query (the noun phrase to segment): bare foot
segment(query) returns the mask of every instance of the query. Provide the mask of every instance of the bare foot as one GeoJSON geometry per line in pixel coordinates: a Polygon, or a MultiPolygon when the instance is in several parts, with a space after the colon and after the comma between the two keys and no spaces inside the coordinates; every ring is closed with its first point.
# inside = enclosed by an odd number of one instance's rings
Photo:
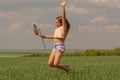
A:
{"type": "Polygon", "coordinates": [[[65,73],[66,71],[68,73],[70,70],[70,66],[69,65],[65,65],[66,69],[65,73]]]}

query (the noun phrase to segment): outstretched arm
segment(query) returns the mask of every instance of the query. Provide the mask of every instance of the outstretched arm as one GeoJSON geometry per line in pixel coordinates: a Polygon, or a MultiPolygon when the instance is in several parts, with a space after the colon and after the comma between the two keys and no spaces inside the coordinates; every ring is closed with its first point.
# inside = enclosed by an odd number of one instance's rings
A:
{"type": "Polygon", "coordinates": [[[66,0],[63,0],[61,4],[62,8],[62,24],[65,30],[67,30],[66,18],[66,14],[65,10],[66,0]]]}
{"type": "Polygon", "coordinates": [[[48,39],[54,39],[54,36],[52,35],[47,36],[45,35],[40,35],[40,37],[48,39]]]}
{"type": "Polygon", "coordinates": [[[34,33],[38,36],[42,38],[51,39],[55,38],[54,37],[54,35],[48,35],[50,36],[43,35],[39,32],[38,31],[34,31],[34,33]]]}

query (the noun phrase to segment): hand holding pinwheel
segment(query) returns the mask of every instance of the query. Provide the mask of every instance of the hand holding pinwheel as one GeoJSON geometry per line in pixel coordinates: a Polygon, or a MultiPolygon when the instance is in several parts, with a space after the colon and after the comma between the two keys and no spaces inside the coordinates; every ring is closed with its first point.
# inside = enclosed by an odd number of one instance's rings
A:
{"type": "Polygon", "coordinates": [[[41,36],[41,33],[39,28],[38,28],[36,24],[33,24],[34,30],[33,30],[36,35],[41,36]]]}
{"type": "Polygon", "coordinates": [[[44,49],[46,49],[45,43],[43,39],[43,38],[47,38],[43,35],[42,35],[40,30],[35,23],[34,25],[33,23],[34,30],[33,30],[36,35],[41,37],[42,38],[43,46],[44,44],[44,49]]]}

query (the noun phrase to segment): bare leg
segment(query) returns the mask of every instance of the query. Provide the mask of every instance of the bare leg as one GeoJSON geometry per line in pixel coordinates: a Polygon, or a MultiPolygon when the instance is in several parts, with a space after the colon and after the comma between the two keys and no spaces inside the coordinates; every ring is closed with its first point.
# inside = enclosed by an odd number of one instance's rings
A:
{"type": "Polygon", "coordinates": [[[55,52],[51,52],[50,56],[48,60],[48,64],[50,67],[54,67],[54,62],[55,56],[55,52]]]}
{"type": "Polygon", "coordinates": [[[66,72],[70,71],[69,70],[66,65],[60,64],[59,65],[60,60],[63,55],[64,54],[60,52],[56,52],[54,60],[54,67],[58,68],[65,71],[66,72]]]}

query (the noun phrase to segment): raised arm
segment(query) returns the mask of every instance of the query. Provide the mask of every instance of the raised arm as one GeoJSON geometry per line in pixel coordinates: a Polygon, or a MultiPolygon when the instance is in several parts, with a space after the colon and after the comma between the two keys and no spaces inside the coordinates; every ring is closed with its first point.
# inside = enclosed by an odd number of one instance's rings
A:
{"type": "Polygon", "coordinates": [[[65,10],[66,0],[63,0],[61,4],[62,8],[62,24],[65,30],[67,30],[66,18],[66,14],[65,10]]]}

